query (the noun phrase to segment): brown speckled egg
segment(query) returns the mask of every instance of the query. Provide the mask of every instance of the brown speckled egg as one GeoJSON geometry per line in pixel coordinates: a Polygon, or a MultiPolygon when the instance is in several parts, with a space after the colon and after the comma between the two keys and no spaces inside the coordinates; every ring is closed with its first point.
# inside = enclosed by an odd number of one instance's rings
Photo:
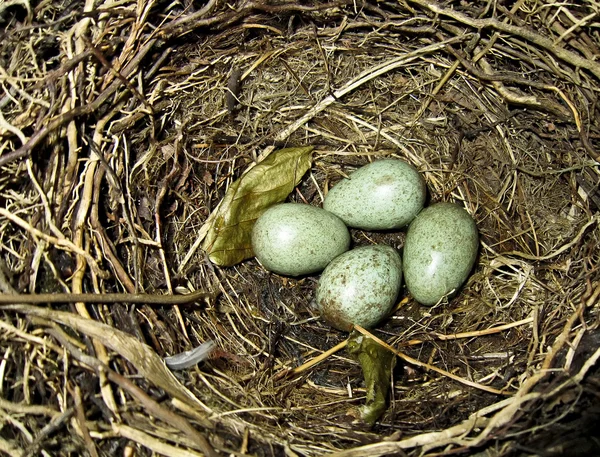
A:
{"type": "Polygon", "coordinates": [[[376,161],[360,168],[350,175],[348,179],[344,179],[335,185],[328,193],[323,204],[324,209],[338,215],[348,226],[368,230],[384,230],[400,228],[410,223],[423,207],[426,196],[426,188],[424,180],[417,170],[407,162],[397,159],[385,159],[376,161]]]}
{"type": "Polygon", "coordinates": [[[403,263],[405,280],[408,289],[415,300],[424,305],[434,305],[444,297],[461,286],[467,278],[475,262],[478,249],[478,231],[474,220],[465,209],[453,203],[437,203],[423,210],[413,221],[408,230],[403,251],[403,263]]]}
{"type": "Polygon", "coordinates": [[[350,243],[350,237],[347,227],[338,217],[322,209],[308,205],[293,203],[286,203],[273,206],[263,213],[255,223],[252,233],[252,246],[256,257],[265,268],[279,274],[291,276],[305,275],[321,271],[327,266],[329,262],[342,253],[348,250],[350,243]]]}
{"type": "Polygon", "coordinates": [[[366,328],[372,327],[385,318],[396,302],[402,283],[402,265],[401,258],[397,251],[389,246],[376,245],[353,249],[339,256],[330,263],[322,274],[316,292],[316,302],[323,319],[338,330],[350,331],[354,323],[366,328]]]}

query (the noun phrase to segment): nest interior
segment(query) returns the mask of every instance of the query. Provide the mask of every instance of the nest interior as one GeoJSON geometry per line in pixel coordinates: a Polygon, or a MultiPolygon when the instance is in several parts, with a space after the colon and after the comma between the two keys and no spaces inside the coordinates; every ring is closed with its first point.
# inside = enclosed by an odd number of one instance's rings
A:
{"type": "MultiPolygon", "coordinates": [[[[179,1],[57,2],[18,0],[0,3],[0,301],[0,453],[11,455],[317,456],[438,455],[533,456],[600,455],[600,444],[594,434],[600,420],[599,321],[600,164],[597,101],[600,85],[600,23],[597,3],[436,1],[179,1]],[[481,244],[476,265],[466,284],[454,297],[434,307],[419,306],[404,288],[393,314],[371,333],[398,353],[384,415],[371,427],[357,413],[370,395],[357,361],[342,348],[349,337],[321,321],[313,304],[318,275],[292,279],[267,272],[253,258],[227,268],[213,264],[201,244],[212,215],[231,186],[248,169],[281,148],[313,146],[312,165],[286,200],[320,206],[328,189],[354,169],[384,156],[411,162],[427,180],[428,202],[453,201],[462,204],[476,220],[481,244]],[[180,371],[168,371],[161,360],[213,340],[216,346],[202,364],[180,371]],[[197,291],[197,301],[186,305],[169,299],[197,291]]],[[[406,231],[374,232],[351,230],[353,245],[387,244],[401,250],[406,231]]]]}

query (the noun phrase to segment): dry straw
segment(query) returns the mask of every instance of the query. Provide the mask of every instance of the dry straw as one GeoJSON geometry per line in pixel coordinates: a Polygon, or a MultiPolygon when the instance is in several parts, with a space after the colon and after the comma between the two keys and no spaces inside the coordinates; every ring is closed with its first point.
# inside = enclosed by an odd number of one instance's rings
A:
{"type": "MultiPolygon", "coordinates": [[[[513,2],[357,1],[137,1],[35,2],[11,0],[0,2],[0,189],[0,454],[12,456],[91,455],[246,456],[515,455],[597,455],[597,410],[600,273],[600,209],[597,96],[600,86],[597,4],[592,1],[564,3],[538,0],[513,2]],[[478,222],[482,243],[474,273],[456,297],[433,308],[419,307],[405,292],[394,314],[379,328],[364,333],[399,355],[386,414],[370,429],[355,418],[368,392],[356,362],[344,351],[347,336],[324,325],[312,307],[316,277],[291,279],[269,274],[251,259],[229,269],[213,266],[201,249],[205,223],[233,181],[276,149],[314,145],[313,165],[288,199],[319,206],[328,188],[355,168],[380,157],[399,157],[415,165],[426,177],[430,201],[460,201],[478,222]],[[217,344],[208,361],[195,368],[171,374],[161,360],[210,340],[217,344]]],[[[403,233],[354,232],[354,245],[383,243],[402,248],[403,233]]]]}

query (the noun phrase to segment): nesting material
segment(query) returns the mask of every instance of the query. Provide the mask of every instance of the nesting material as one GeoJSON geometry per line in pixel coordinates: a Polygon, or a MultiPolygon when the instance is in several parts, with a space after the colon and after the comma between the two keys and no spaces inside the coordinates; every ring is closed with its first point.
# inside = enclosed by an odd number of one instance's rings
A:
{"type": "MultiPolygon", "coordinates": [[[[597,97],[600,81],[598,24],[593,2],[514,2],[358,1],[100,2],[33,2],[25,0],[0,2],[0,337],[0,452],[15,455],[172,455],[335,456],[509,455],[533,448],[546,455],[600,455],[596,442],[599,335],[598,328],[600,211],[597,97]],[[447,303],[423,308],[403,289],[384,324],[361,333],[396,355],[387,389],[378,389],[373,426],[353,414],[374,400],[357,361],[347,349],[347,335],[322,322],[314,305],[317,277],[287,278],[270,273],[251,258],[228,268],[216,265],[201,247],[218,236],[220,208],[236,206],[234,201],[221,202],[235,183],[278,149],[309,146],[312,161],[286,192],[286,201],[321,207],[328,190],[362,166],[380,159],[399,158],[415,167],[427,182],[427,206],[437,202],[457,202],[476,220],[481,247],[469,280],[447,303]],[[171,374],[162,360],[209,342],[216,344],[200,365],[171,374]],[[192,305],[143,299],[196,292],[192,305]],[[22,296],[8,304],[11,294],[44,294],[32,306],[22,296]],[[133,298],[111,303],[107,293],[126,293],[133,298]],[[65,294],[94,294],[69,299],[65,294]]],[[[405,230],[370,232],[352,229],[353,246],[387,245],[403,251],[405,230]]],[[[227,245],[218,245],[220,257],[226,257],[227,245]]]]}

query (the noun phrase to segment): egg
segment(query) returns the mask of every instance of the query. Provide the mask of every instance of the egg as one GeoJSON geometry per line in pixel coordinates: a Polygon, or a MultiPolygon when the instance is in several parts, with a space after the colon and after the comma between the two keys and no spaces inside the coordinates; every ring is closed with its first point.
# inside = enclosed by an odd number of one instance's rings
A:
{"type": "Polygon", "coordinates": [[[350,331],[355,323],[366,328],[372,327],[386,317],[396,302],[402,283],[402,261],[398,252],[390,246],[376,245],[356,248],[341,255],[332,261],[323,272],[319,281],[316,292],[316,302],[322,318],[332,326],[341,330],[350,331]]]}
{"type": "Polygon", "coordinates": [[[266,210],[257,220],[253,228],[251,237],[253,250],[256,257],[265,268],[271,271],[282,275],[295,276],[305,275],[321,271],[326,267],[329,262],[339,255],[348,250],[350,243],[350,235],[343,221],[333,214],[320,208],[304,204],[290,203],[286,203],[273,206],[266,210]]]}
{"type": "Polygon", "coordinates": [[[426,188],[424,180],[417,170],[407,162],[396,159],[385,159],[373,162],[360,168],[349,175],[349,179],[344,179],[332,187],[324,200],[323,208],[337,215],[349,226],[366,230],[384,230],[401,228],[411,222],[423,207],[426,195],[426,188]]]}
{"type": "Polygon", "coordinates": [[[408,289],[415,300],[424,305],[433,305],[452,292],[458,289],[466,280],[475,262],[478,249],[478,231],[474,220],[465,209],[453,203],[437,203],[423,210],[409,226],[403,251],[404,278],[408,289]]]}

